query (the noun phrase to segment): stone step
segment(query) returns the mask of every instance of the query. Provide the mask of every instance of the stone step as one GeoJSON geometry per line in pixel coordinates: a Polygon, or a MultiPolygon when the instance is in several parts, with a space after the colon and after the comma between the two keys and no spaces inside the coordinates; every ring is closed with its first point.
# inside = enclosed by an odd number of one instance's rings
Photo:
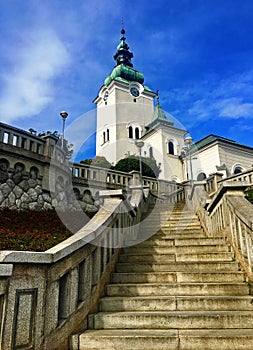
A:
{"type": "Polygon", "coordinates": [[[159,246],[156,245],[152,246],[148,246],[145,244],[140,244],[138,245],[130,248],[125,248],[123,249],[123,253],[124,255],[131,254],[129,255],[140,254],[169,254],[182,253],[180,254],[189,253],[206,253],[229,252],[229,248],[227,244],[219,245],[204,245],[196,246],[198,245],[186,246],[159,246]]]}
{"type": "Polygon", "coordinates": [[[180,238],[175,238],[175,245],[178,246],[189,246],[198,245],[196,246],[205,245],[212,245],[210,244],[216,245],[223,244],[227,244],[226,240],[222,237],[214,237],[216,238],[209,237],[205,237],[201,238],[197,237],[192,237],[188,238],[178,237],[180,238]]]}
{"type": "Polygon", "coordinates": [[[180,283],[191,282],[193,283],[198,282],[217,282],[230,283],[234,282],[237,283],[244,282],[245,278],[244,273],[240,272],[228,272],[224,271],[219,273],[215,272],[200,272],[202,273],[194,272],[196,273],[188,272],[176,272],[142,273],[113,273],[111,279],[111,283],[148,283],[146,282],[155,283],[167,283],[176,282],[180,283]]]}
{"type": "Polygon", "coordinates": [[[106,312],[125,311],[203,311],[201,312],[210,311],[249,311],[253,312],[252,296],[146,296],[124,297],[117,297],[105,297],[100,300],[100,311],[106,312]]]}
{"type": "Polygon", "coordinates": [[[144,312],[117,312],[113,313],[109,312],[100,312],[94,315],[93,324],[93,329],[194,329],[198,328],[205,329],[214,329],[212,328],[220,329],[224,328],[229,329],[240,329],[252,327],[253,321],[253,313],[245,311],[207,311],[204,313],[201,311],[191,311],[187,312],[177,311],[158,311],[148,312],[142,311],[144,312]]]}
{"type": "Polygon", "coordinates": [[[129,245],[122,249],[119,261],[116,265],[116,270],[111,276],[111,284],[106,286],[106,294],[99,302],[99,312],[94,315],[90,315],[88,327],[93,329],[82,334],[73,336],[71,350],[112,350],[120,347],[124,350],[191,350],[253,350],[253,297],[249,295],[249,285],[245,281],[245,274],[241,272],[229,245],[223,237],[207,237],[200,225],[198,219],[192,211],[184,210],[184,205],[176,206],[172,205],[166,207],[161,205],[155,206],[140,226],[139,242],[129,240],[129,245]],[[141,241],[141,237],[150,232],[149,240],[141,241]]]}
{"type": "Polygon", "coordinates": [[[168,329],[164,330],[158,329],[143,329],[139,330],[127,329],[112,329],[108,330],[98,330],[88,331],[80,335],[73,336],[71,340],[72,346],[72,350],[117,350],[120,348],[124,350],[183,350],[252,350],[253,338],[252,329],[230,329],[226,330],[214,329],[202,330],[204,329],[186,330],[176,330],[168,329]]]}
{"type": "Polygon", "coordinates": [[[161,225],[169,225],[167,226],[173,225],[177,225],[181,224],[186,225],[200,225],[200,224],[199,220],[195,217],[186,217],[178,216],[176,217],[167,217],[166,221],[162,220],[161,223],[161,225]]]}
{"type": "Polygon", "coordinates": [[[225,330],[215,329],[206,330],[200,329],[190,330],[179,331],[180,346],[180,350],[248,350],[252,349],[253,339],[253,334],[252,329],[223,329],[225,330]]]}
{"type": "Polygon", "coordinates": [[[233,261],[229,262],[219,261],[212,261],[206,262],[203,261],[199,262],[181,262],[159,263],[118,263],[116,266],[116,272],[158,272],[163,271],[171,272],[169,271],[196,272],[200,272],[204,271],[206,272],[211,271],[209,272],[216,271],[238,271],[238,263],[233,261]]]}
{"type": "Polygon", "coordinates": [[[173,330],[147,330],[139,330],[112,329],[106,330],[87,331],[79,336],[77,335],[72,337],[72,350],[116,350],[120,349],[125,350],[147,350],[148,347],[151,350],[168,350],[168,343],[170,350],[178,350],[178,340],[177,331],[173,330]]]}
{"type": "Polygon", "coordinates": [[[200,223],[198,221],[192,222],[194,221],[181,221],[183,220],[175,221],[168,220],[168,222],[161,225],[162,229],[167,229],[179,227],[184,227],[189,229],[200,228],[200,223]]]}
{"type": "Polygon", "coordinates": [[[170,230],[164,231],[160,230],[153,235],[151,236],[157,239],[169,239],[174,238],[172,239],[187,238],[202,238],[202,239],[206,238],[202,230],[170,230]]]}
{"type": "Polygon", "coordinates": [[[172,261],[186,262],[195,261],[193,262],[204,261],[232,261],[234,254],[230,252],[221,252],[217,253],[203,253],[193,254],[195,253],[187,254],[182,254],[178,253],[174,254],[145,254],[141,255],[131,254],[122,254],[119,258],[119,262],[133,262],[131,263],[140,262],[174,262],[172,261]]]}
{"type": "Polygon", "coordinates": [[[121,284],[110,284],[106,286],[106,292],[107,296],[124,296],[128,297],[133,296],[154,296],[177,296],[181,295],[188,296],[192,295],[193,296],[199,295],[200,296],[221,295],[225,295],[229,296],[233,295],[244,296],[249,294],[249,286],[245,283],[208,283],[165,283],[161,284],[153,283],[143,283],[135,284],[131,283],[121,284]]]}
{"type": "Polygon", "coordinates": [[[195,246],[210,245],[208,246],[215,245],[213,246],[220,245],[227,245],[226,241],[222,238],[198,237],[200,236],[193,238],[189,237],[185,238],[181,237],[178,238],[168,237],[159,238],[155,235],[145,241],[141,241],[141,245],[139,241],[131,241],[131,245],[146,247],[151,246],[183,246],[195,246]]]}

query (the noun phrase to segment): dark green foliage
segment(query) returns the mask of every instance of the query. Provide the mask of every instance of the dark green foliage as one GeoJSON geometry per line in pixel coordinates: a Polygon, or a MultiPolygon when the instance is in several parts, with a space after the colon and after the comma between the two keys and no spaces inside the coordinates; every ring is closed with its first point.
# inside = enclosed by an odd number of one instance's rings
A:
{"type": "Polygon", "coordinates": [[[113,168],[112,164],[111,163],[107,161],[105,157],[97,156],[93,159],[87,159],[80,161],[80,163],[85,164],[91,165],[95,166],[109,169],[113,168]]]}
{"type": "MultiPolygon", "coordinates": [[[[125,172],[130,172],[134,170],[136,171],[140,171],[139,157],[135,156],[129,156],[129,157],[121,159],[116,165],[114,169],[117,170],[125,172]]],[[[159,176],[160,170],[154,158],[147,158],[142,157],[142,172],[143,176],[151,177],[156,178],[159,176]]]]}
{"type": "Polygon", "coordinates": [[[246,195],[245,198],[251,202],[253,205],[253,189],[250,189],[246,191],[246,195]]]}
{"type": "Polygon", "coordinates": [[[80,163],[82,164],[86,164],[90,165],[92,163],[92,159],[84,159],[86,160],[81,160],[80,163]]]}

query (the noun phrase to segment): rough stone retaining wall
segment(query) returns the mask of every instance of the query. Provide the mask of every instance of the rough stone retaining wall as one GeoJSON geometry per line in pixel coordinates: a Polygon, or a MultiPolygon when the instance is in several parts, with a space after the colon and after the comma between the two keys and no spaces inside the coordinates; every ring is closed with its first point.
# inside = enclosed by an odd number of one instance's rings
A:
{"type": "Polygon", "coordinates": [[[95,203],[91,195],[89,196],[84,196],[80,201],[80,198],[77,199],[71,191],[66,191],[65,187],[57,184],[55,193],[51,195],[48,191],[43,191],[42,187],[39,179],[29,178],[29,175],[24,173],[17,177],[8,178],[5,182],[0,184],[0,208],[8,208],[12,210],[35,210],[39,211],[52,209],[56,207],[60,208],[64,210],[67,209],[74,210],[81,209],[92,214],[98,210],[98,203],[95,203]]]}

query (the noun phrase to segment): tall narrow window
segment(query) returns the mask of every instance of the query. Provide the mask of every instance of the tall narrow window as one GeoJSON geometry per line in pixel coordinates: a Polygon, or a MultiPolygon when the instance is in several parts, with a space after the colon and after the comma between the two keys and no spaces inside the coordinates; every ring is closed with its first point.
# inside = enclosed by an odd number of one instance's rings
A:
{"type": "Polygon", "coordinates": [[[103,143],[107,142],[106,141],[106,134],[107,133],[103,132],[103,143]]]}
{"type": "Polygon", "coordinates": [[[169,141],[168,144],[168,153],[174,155],[174,145],[172,141],[169,141]]]}
{"type": "Polygon", "coordinates": [[[12,144],[15,146],[17,146],[18,136],[16,135],[13,136],[13,140],[12,144]]]}
{"type": "Polygon", "coordinates": [[[129,126],[129,131],[128,129],[129,134],[129,138],[131,138],[132,140],[133,136],[133,130],[132,126],[129,126]]]}
{"type": "Polygon", "coordinates": [[[139,132],[139,128],[135,128],[135,139],[139,139],[140,137],[139,132]]]}
{"type": "Polygon", "coordinates": [[[151,146],[149,149],[149,157],[152,158],[153,158],[153,149],[151,146]]]}
{"type": "Polygon", "coordinates": [[[9,140],[9,133],[5,132],[4,131],[3,143],[6,143],[7,144],[9,140]]]}
{"type": "Polygon", "coordinates": [[[109,129],[107,129],[107,141],[109,141],[109,129]]]}

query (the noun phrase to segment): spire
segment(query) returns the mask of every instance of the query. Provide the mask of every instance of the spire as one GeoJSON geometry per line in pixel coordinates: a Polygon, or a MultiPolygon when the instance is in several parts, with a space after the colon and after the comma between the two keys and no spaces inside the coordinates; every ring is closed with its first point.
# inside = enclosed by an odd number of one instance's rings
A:
{"type": "Polygon", "coordinates": [[[118,45],[116,54],[114,55],[114,59],[116,62],[116,66],[123,64],[132,68],[133,66],[131,60],[133,57],[133,53],[129,51],[129,47],[127,43],[126,44],[125,31],[123,27],[121,31],[122,36],[120,40],[120,44],[118,45]]]}
{"type": "MultiPolygon", "coordinates": [[[[117,53],[113,56],[115,61],[116,61],[116,65],[110,75],[105,79],[104,83],[107,87],[111,81],[116,80],[120,80],[128,83],[134,81],[143,84],[144,80],[144,75],[140,72],[133,69],[133,65],[131,61],[133,57],[133,53],[129,51],[129,47],[126,42],[125,33],[124,27],[121,31],[122,36],[119,44],[117,47],[117,53]]],[[[123,27],[123,21],[121,26],[123,27]]]]}
{"type": "Polygon", "coordinates": [[[152,122],[155,121],[163,121],[168,122],[168,120],[160,104],[159,95],[159,90],[156,90],[156,107],[153,115],[152,122]]]}
{"type": "Polygon", "coordinates": [[[160,104],[158,90],[156,90],[156,104],[151,123],[146,126],[145,125],[146,130],[146,134],[149,133],[157,128],[157,127],[162,126],[168,127],[174,126],[174,122],[168,120],[168,119],[160,104]]]}

